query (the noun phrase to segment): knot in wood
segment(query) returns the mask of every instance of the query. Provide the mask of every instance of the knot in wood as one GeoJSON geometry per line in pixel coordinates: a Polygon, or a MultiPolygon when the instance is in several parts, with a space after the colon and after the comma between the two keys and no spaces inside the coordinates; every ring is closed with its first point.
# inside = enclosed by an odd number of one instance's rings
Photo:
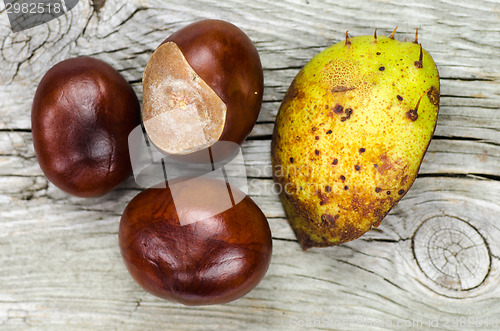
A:
{"type": "Polygon", "coordinates": [[[413,253],[416,261],[422,271],[431,281],[448,290],[463,291],[471,290],[480,286],[488,275],[491,261],[488,247],[485,240],[475,227],[465,221],[455,217],[447,216],[435,216],[422,223],[413,236],[413,253]]]}

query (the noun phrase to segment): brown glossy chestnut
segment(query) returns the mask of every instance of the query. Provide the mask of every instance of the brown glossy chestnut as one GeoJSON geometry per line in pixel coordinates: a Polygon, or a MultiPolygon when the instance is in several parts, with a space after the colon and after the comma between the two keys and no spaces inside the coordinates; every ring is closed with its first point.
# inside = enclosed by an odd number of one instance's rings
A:
{"type": "Polygon", "coordinates": [[[49,180],[62,190],[73,195],[83,197],[94,197],[103,195],[113,189],[130,175],[131,169],[128,147],[128,136],[132,129],[140,124],[140,106],[136,94],[126,80],[113,68],[103,61],[89,57],[78,57],[59,62],[46,73],[39,84],[34,97],[31,116],[33,144],[40,167],[49,180]]]}
{"type": "Polygon", "coordinates": [[[247,196],[236,188],[221,180],[199,177],[175,185],[169,184],[166,189],[151,188],[143,191],[130,201],[122,216],[119,229],[119,241],[122,257],[130,273],[137,283],[149,292],[159,297],[187,305],[204,305],[225,303],[239,298],[253,289],[265,275],[271,260],[272,246],[271,232],[266,218],[257,205],[247,196]]]}
{"type": "MultiPolygon", "coordinates": [[[[181,155],[192,154],[215,144],[219,141],[232,142],[240,146],[250,133],[255,124],[261,108],[263,93],[263,73],[258,51],[247,35],[233,24],[219,20],[203,20],[191,24],[172,34],[157,48],[148,62],[143,77],[143,104],[142,117],[147,134],[153,143],[166,154],[181,155]]],[[[219,147],[218,151],[224,154],[219,147]]]]}

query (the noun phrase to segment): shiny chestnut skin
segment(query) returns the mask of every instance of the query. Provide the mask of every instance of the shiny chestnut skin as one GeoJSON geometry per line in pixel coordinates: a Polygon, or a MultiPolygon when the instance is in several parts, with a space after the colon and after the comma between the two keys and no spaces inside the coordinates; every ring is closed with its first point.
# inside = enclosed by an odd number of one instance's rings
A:
{"type": "Polygon", "coordinates": [[[133,128],[140,124],[140,107],[136,94],[126,80],[113,68],[103,61],[89,57],[79,57],[62,61],[51,68],[41,80],[35,94],[31,113],[33,144],[40,167],[49,180],[64,192],[81,197],[94,197],[104,195],[126,179],[131,174],[131,166],[128,148],[128,135],[133,128]]]}
{"type": "Polygon", "coordinates": [[[227,191],[226,183],[218,180],[202,179],[184,190],[185,199],[190,203],[184,205],[176,198],[174,207],[171,189],[151,188],[141,192],[127,206],[121,219],[119,230],[119,242],[122,256],[128,270],[137,283],[149,292],[164,299],[188,305],[198,305],[221,304],[237,299],[251,291],[263,278],[270,263],[272,251],[272,241],[268,222],[259,207],[248,197],[235,188],[231,187],[233,194],[237,191],[243,194],[242,200],[231,208],[213,216],[205,217],[210,210],[227,191]],[[189,219],[188,223],[181,224],[179,215],[183,215],[189,219]]]}
{"type": "MultiPolygon", "coordinates": [[[[258,51],[248,36],[236,26],[228,22],[220,20],[203,20],[188,25],[169,36],[155,51],[148,63],[143,76],[144,92],[142,113],[146,131],[152,141],[160,150],[168,155],[193,155],[207,147],[215,145],[219,141],[234,143],[234,147],[227,151],[228,144],[212,148],[223,158],[232,153],[248,137],[258,118],[263,98],[263,72],[258,51]],[[150,125],[152,118],[160,118],[158,108],[166,113],[173,107],[172,103],[187,104],[196,109],[204,121],[208,121],[218,128],[209,134],[205,131],[206,144],[192,144],[189,148],[171,147],[179,141],[196,136],[191,133],[182,131],[184,124],[175,125],[178,119],[157,120],[158,124],[150,125]],[[208,94],[213,93],[226,109],[223,121],[205,118],[207,113],[218,114],[218,102],[212,96],[195,106],[193,94],[197,93],[195,88],[176,87],[169,91],[170,86],[179,84],[172,76],[180,77],[183,70],[190,70],[189,74],[185,71],[183,81],[194,80],[204,82],[198,90],[208,94]],[[186,62],[182,62],[176,54],[178,49],[186,62]],[[172,139],[172,132],[181,132],[178,138],[172,139]],[[168,123],[174,123],[172,128],[162,130],[168,123]],[[152,88],[162,84],[162,88],[156,90],[152,88]],[[163,102],[156,101],[163,97],[163,102]]],[[[189,113],[182,107],[172,113],[189,113]]],[[[188,162],[198,159],[198,154],[192,158],[185,158],[188,162]]]]}

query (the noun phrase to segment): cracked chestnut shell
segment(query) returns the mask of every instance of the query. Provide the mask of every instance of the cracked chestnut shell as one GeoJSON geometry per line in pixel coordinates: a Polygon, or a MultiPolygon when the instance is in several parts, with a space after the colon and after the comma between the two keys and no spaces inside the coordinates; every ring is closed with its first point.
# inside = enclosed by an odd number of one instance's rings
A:
{"type": "Polygon", "coordinates": [[[33,144],[40,167],[49,180],[63,191],[76,196],[85,197],[94,197],[103,195],[114,188],[128,177],[131,172],[131,166],[128,148],[128,135],[133,128],[140,124],[140,106],[135,93],[126,80],[113,68],[103,61],[89,57],[79,57],[62,61],[51,68],[41,80],[34,96],[31,115],[33,144]]]}
{"type": "Polygon", "coordinates": [[[122,216],[119,229],[119,243],[123,259],[128,270],[137,283],[149,292],[161,298],[187,305],[203,305],[224,303],[237,299],[251,291],[263,278],[270,264],[272,249],[271,232],[266,218],[260,209],[250,198],[233,186],[228,190],[228,185],[223,181],[199,177],[174,186],[170,185],[165,189],[151,188],[143,191],[130,201],[122,216]]]}
{"type": "MultiPolygon", "coordinates": [[[[232,142],[237,146],[242,144],[254,126],[261,108],[263,92],[263,73],[259,55],[253,43],[245,33],[233,24],[219,20],[203,20],[191,24],[172,34],[157,48],[148,62],[143,77],[143,104],[142,117],[147,134],[153,143],[164,153],[172,155],[191,155],[215,144],[219,141],[232,142]]],[[[230,144],[216,149],[221,155],[232,153],[223,150],[230,144]]]]}

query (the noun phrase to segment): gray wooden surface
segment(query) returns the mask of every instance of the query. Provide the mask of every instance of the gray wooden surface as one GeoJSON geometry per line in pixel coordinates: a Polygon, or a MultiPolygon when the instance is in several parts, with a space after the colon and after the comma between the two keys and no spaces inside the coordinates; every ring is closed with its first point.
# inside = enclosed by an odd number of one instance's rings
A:
{"type": "Polygon", "coordinates": [[[0,330],[174,330],[431,329],[499,329],[500,321],[500,0],[433,0],[411,1],[383,0],[198,0],[104,0],[89,2],[82,0],[74,10],[56,20],[20,33],[11,32],[4,9],[0,17],[0,330]],[[43,175],[34,156],[30,130],[30,106],[38,82],[51,65],[70,57],[89,54],[109,62],[130,81],[141,99],[141,75],[154,48],[173,31],[203,17],[228,20],[243,29],[255,43],[261,55],[265,77],[264,101],[258,123],[243,148],[251,195],[268,217],[273,235],[273,260],[267,276],[254,291],[236,302],[218,306],[188,307],[158,299],[138,288],[125,269],[117,245],[118,224],[124,207],[141,190],[131,178],[109,195],[96,199],[73,198],[55,188],[43,175]],[[302,252],[289,227],[272,185],[269,150],[274,118],[286,90],[296,73],[310,58],[329,45],[343,39],[346,29],[353,36],[374,33],[389,35],[397,25],[396,39],[412,38],[418,26],[420,41],[436,60],[441,76],[441,108],[436,132],[414,186],[377,229],[355,241],[336,247],[302,252]]]}

